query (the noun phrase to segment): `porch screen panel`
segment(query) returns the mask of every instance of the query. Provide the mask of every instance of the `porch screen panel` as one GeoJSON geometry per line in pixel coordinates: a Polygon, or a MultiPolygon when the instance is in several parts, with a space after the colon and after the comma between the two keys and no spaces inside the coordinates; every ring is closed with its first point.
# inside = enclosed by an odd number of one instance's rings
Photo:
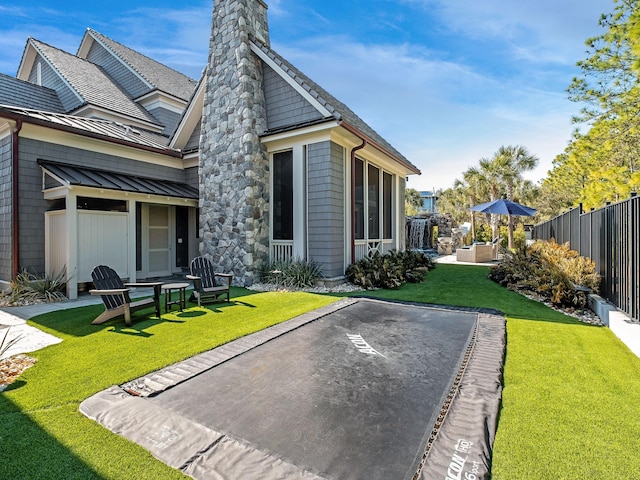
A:
{"type": "Polygon", "coordinates": [[[383,239],[393,239],[392,228],[392,184],[392,175],[385,172],[383,174],[383,239]]]}
{"type": "Polygon", "coordinates": [[[368,176],[367,180],[368,186],[368,239],[380,239],[380,186],[379,169],[372,165],[368,165],[368,176]]]}
{"type": "Polygon", "coordinates": [[[355,161],[354,184],[355,188],[354,197],[354,233],[355,239],[365,239],[364,222],[365,217],[364,174],[364,162],[356,157],[355,161]]]}
{"type": "Polygon", "coordinates": [[[273,159],[273,240],[293,240],[293,151],[287,151],[274,154],[273,159]]]}

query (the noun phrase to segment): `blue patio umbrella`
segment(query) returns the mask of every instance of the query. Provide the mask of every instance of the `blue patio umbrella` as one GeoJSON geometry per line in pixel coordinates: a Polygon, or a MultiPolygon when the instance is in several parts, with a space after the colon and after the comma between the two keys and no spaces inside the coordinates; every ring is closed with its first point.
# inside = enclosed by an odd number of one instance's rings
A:
{"type": "Polygon", "coordinates": [[[534,216],[537,210],[506,199],[499,199],[471,207],[470,210],[490,214],[500,214],[520,216],[534,216]]]}

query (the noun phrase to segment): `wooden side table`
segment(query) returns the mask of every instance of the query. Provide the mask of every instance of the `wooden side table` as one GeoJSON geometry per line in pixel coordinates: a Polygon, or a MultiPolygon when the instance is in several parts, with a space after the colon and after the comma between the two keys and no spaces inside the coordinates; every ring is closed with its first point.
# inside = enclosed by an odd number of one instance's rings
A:
{"type": "Polygon", "coordinates": [[[161,288],[165,293],[164,301],[165,307],[165,312],[168,312],[171,306],[178,305],[181,312],[186,306],[186,288],[191,285],[188,283],[169,283],[167,284],[163,284],[161,288]],[[172,292],[177,290],[178,296],[177,300],[173,300],[172,296],[172,292]]]}

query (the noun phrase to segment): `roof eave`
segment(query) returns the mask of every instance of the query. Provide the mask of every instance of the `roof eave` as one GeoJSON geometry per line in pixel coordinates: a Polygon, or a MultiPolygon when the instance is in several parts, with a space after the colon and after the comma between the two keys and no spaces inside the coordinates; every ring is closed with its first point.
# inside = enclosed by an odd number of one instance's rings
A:
{"type": "Polygon", "coordinates": [[[176,158],[182,158],[182,152],[169,148],[163,149],[124,140],[97,133],[84,130],[65,125],[58,124],[9,111],[0,106],[0,116],[15,121],[19,120],[23,122],[65,132],[112,143],[142,150],[169,156],[176,158]]]}
{"type": "Polygon", "coordinates": [[[349,124],[342,119],[339,123],[341,127],[348,131],[362,140],[363,140],[381,152],[406,168],[412,174],[421,175],[421,171],[404,157],[399,156],[372,139],[367,135],[363,133],[358,129],[349,124]]]}

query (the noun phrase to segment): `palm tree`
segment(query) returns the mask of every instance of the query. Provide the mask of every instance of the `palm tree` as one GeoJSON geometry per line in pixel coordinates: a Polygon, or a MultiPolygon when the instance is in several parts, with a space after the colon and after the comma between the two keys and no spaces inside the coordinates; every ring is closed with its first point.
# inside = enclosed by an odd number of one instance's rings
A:
{"type": "MultiPolygon", "coordinates": [[[[454,186],[462,189],[468,201],[468,208],[472,207],[482,202],[482,198],[486,198],[486,187],[481,172],[475,167],[471,167],[463,173],[463,181],[456,179],[454,186]]],[[[475,218],[474,211],[469,210],[470,214],[472,239],[475,241],[476,237],[475,218]]]]}
{"type": "MultiPolygon", "coordinates": [[[[483,158],[479,160],[479,172],[480,178],[488,195],[490,201],[498,200],[502,195],[504,191],[504,184],[501,171],[501,163],[498,161],[497,154],[495,154],[491,159],[483,158]]],[[[495,239],[499,237],[499,226],[498,222],[499,218],[497,214],[490,214],[490,222],[492,229],[492,238],[495,239]]]]}
{"type": "MultiPolygon", "coordinates": [[[[495,165],[498,175],[506,190],[506,195],[508,200],[514,200],[514,194],[516,186],[523,180],[522,175],[524,172],[532,170],[537,166],[539,160],[537,156],[530,154],[525,146],[501,146],[493,157],[492,161],[495,165]]],[[[510,214],[508,217],[508,244],[509,248],[513,248],[513,222],[510,214]]]]}

